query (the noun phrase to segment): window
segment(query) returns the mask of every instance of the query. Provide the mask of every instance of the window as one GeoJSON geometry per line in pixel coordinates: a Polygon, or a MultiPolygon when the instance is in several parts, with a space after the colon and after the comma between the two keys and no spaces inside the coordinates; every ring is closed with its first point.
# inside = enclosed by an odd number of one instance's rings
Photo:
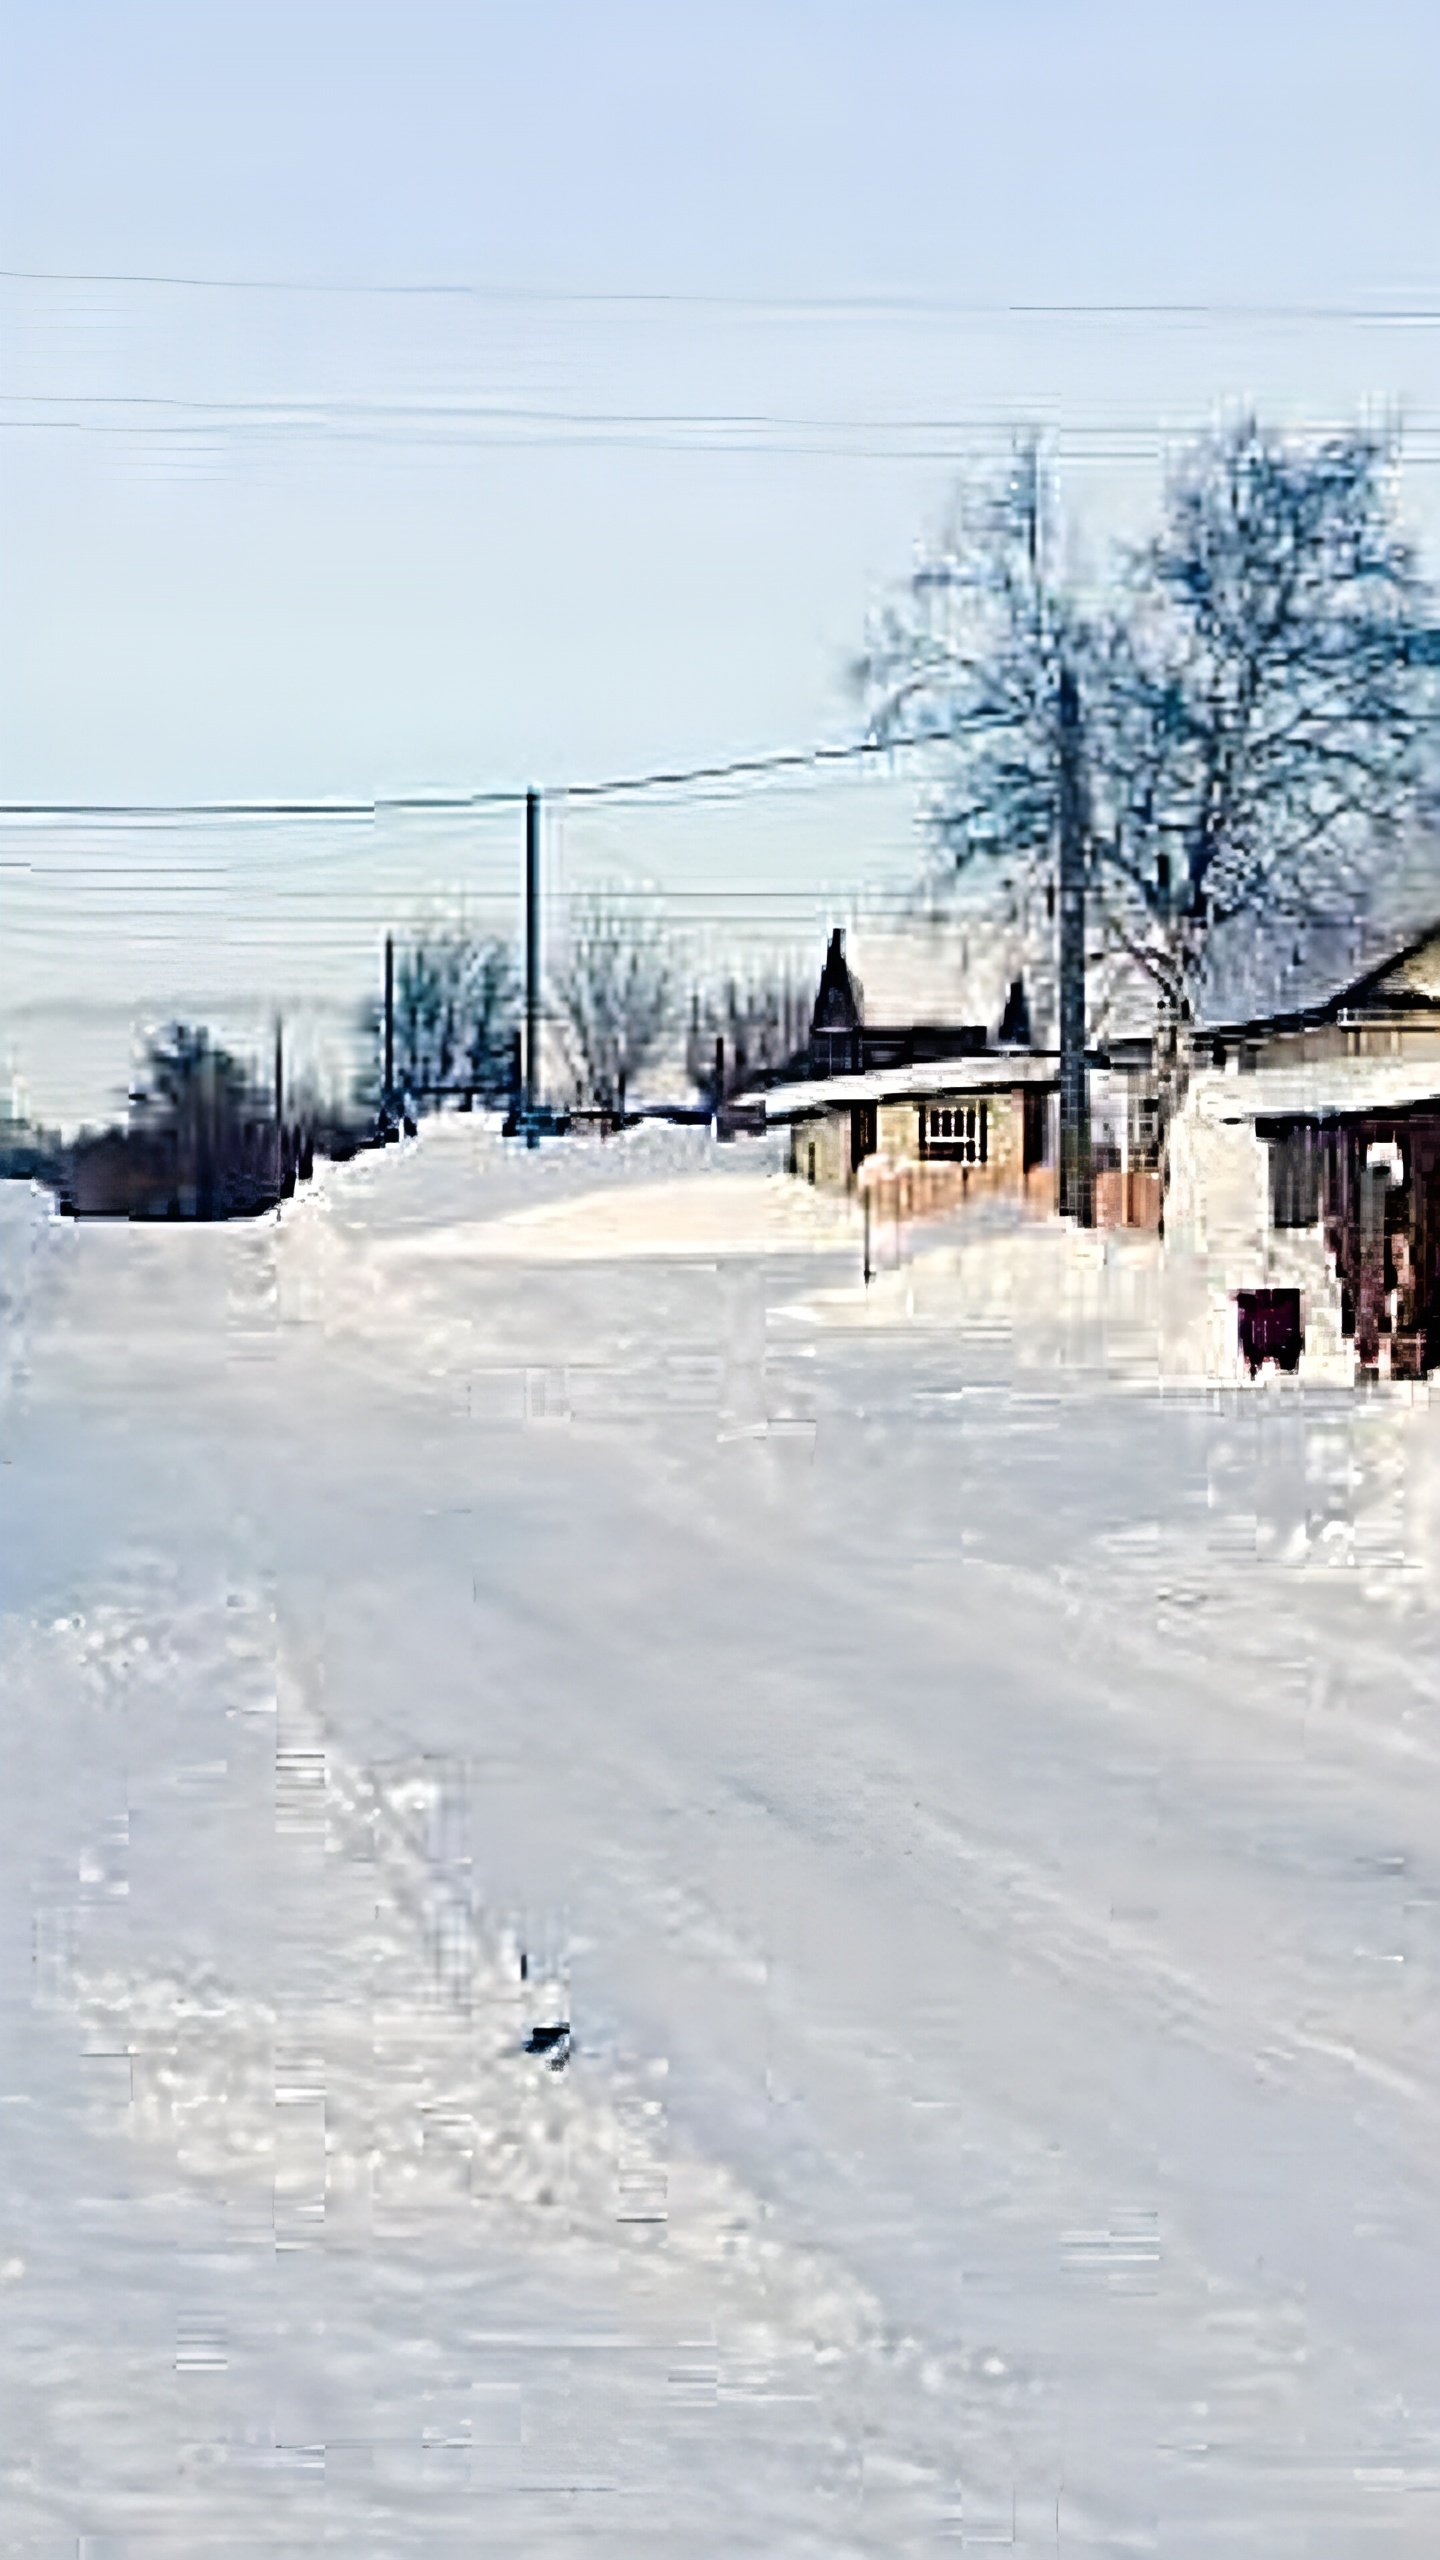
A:
{"type": "Polygon", "coordinates": [[[951,1106],[932,1105],[923,1107],[920,1114],[921,1151],[923,1155],[974,1165],[984,1165],[988,1159],[987,1104],[981,1101],[951,1106]]]}

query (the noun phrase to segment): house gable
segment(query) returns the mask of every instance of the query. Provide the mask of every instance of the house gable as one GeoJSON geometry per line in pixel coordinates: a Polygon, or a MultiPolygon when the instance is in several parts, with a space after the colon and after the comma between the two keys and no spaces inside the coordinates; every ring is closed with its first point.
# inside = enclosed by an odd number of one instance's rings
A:
{"type": "Polygon", "coordinates": [[[1440,1006],[1440,925],[1432,925],[1420,936],[1339,993],[1328,1010],[1340,1012],[1433,1005],[1440,1006]]]}
{"type": "Polygon", "coordinates": [[[817,1032],[856,1031],[862,1022],[861,994],[844,955],[843,932],[837,927],[832,932],[822,971],[812,1018],[812,1029],[817,1032]]]}

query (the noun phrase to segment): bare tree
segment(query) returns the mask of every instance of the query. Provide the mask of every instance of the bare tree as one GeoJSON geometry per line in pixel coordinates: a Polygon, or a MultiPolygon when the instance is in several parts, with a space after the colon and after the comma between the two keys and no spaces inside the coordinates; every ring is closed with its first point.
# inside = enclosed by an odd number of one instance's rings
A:
{"type": "Polygon", "coordinates": [[[1059,572],[1058,499],[1036,438],[1027,435],[999,468],[981,473],[957,492],[939,540],[923,548],[899,598],[876,613],[855,671],[873,738],[928,738],[936,751],[922,815],[952,869],[990,868],[1015,884],[1050,875],[1060,809],[1060,687],[1063,668],[1083,664],[1093,652],[1089,634],[1059,572]]]}
{"type": "Polygon", "coordinates": [[[858,669],[874,735],[933,737],[936,773],[925,809],[932,835],[960,871],[985,861],[1024,908],[1049,920],[1061,801],[1061,677],[1066,676],[1084,773],[1091,910],[1107,941],[1150,979],[1161,1020],[1182,1033],[1214,959],[1216,929],[1254,933],[1279,919],[1345,917],[1382,891],[1408,819],[1419,810],[1435,643],[1430,598],[1392,516],[1389,444],[1366,434],[1289,441],[1247,420],[1196,444],[1172,479],[1158,536],[1125,564],[1103,605],[1082,613],[1057,570],[1056,501],[1032,440],[1018,445],[1007,469],[961,492],[942,542],[922,554],[899,602],[878,617],[858,669]]]}
{"type": "Polygon", "coordinates": [[[685,1063],[691,1084],[715,1106],[754,1083],[781,1072],[807,1043],[810,1006],[789,975],[771,967],[693,993],[685,1063]]]}
{"type": "Polygon", "coordinates": [[[584,892],[573,902],[564,957],[552,980],[552,998],[560,1037],[581,1101],[607,1112],[621,1112],[639,1077],[653,1061],[674,1020],[679,973],[672,938],[656,902],[611,886],[584,892]]]}
{"type": "Polygon", "coordinates": [[[1118,935],[1155,982],[1167,1010],[1183,1021],[1194,1009],[1217,927],[1351,915],[1377,892],[1420,793],[1428,674],[1418,642],[1429,626],[1428,597],[1390,505],[1391,447],[1368,434],[1287,441],[1249,420],[1196,446],[1172,479],[1160,533],[1137,557],[1105,638],[1102,680],[1093,690],[1092,750],[1107,802],[1097,844],[1109,913],[1118,935]]]}
{"type": "MultiPolygon", "coordinates": [[[[434,922],[420,926],[396,955],[394,1073],[397,1090],[421,1110],[437,1108],[447,1090],[495,1104],[506,1097],[511,1076],[513,1042],[519,1009],[518,983],[511,948],[501,940],[481,940],[461,923],[434,922]]],[[[366,1007],[363,1022],[366,1045],[364,1099],[378,1101],[383,1080],[383,1011],[373,1003],[366,1007]]]]}
{"type": "Polygon", "coordinates": [[[1055,494],[1034,436],[1018,440],[1006,466],[960,491],[941,542],[921,554],[901,601],[876,618],[856,674],[867,700],[873,737],[927,737],[936,745],[936,779],[925,810],[931,831],[958,870],[987,869],[1023,929],[1057,921],[1060,1048],[1060,1205],[1068,1213],[1089,1217],[1089,1108],[1087,1092],[1086,883],[1092,853],[1088,715],[1091,670],[1103,660],[1087,621],[1060,573],[1055,494]]]}
{"type": "Polygon", "coordinates": [[[520,991],[513,955],[504,941],[494,940],[472,944],[462,975],[461,1020],[465,1077],[476,1098],[495,1106],[509,1097],[514,1073],[514,1043],[519,1021],[520,991]]]}

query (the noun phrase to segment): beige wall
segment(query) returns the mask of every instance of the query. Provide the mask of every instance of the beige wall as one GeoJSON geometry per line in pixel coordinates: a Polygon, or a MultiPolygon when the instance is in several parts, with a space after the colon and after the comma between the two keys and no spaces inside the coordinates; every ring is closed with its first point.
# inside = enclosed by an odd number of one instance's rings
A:
{"type": "Polygon", "coordinates": [[[880,1153],[918,1161],[921,1157],[920,1112],[937,1104],[984,1102],[988,1114],[986,1164],[967,1168],[967,1190],[1018,1191],[1022,1188],[1023,1144],[1023,1105],[1021,1092],[989,1088],[979,1092],[944,1087],[934,1094],[880,1106],[878,1132],[880,1153]]]}
{"type": "Polygon", "coordinates": [[[850,1119],[847,1111],[817,1114],[793,1125],[791,1168],[802,1179],[813,1180],[820,1188],[843,1189],[850,1179],[850,1119]]]}
{"type": "MultiPolygon", "coordinates": [[[[945,1163],[947,1171],[964,1174],[964,1193],[1019,1193],[1023,1192],[1023,1097],[1021,1091],[990,1088],[978,1091],[948,1086],[926,1095],[880,1104],[877,1113],[878,1154],[882,1160],[901,1158],[913,1165],[920,1160],[920,1111],[933,1105],[984,1101],[988,1115],[986,1164],[962,1168],[945,1163]]],[[[813,1178],[820,1188],[846,1188],[852,1179],[850,1105],[815,1114],[794,1126],[791,1167],[801,1179],[813,1178]],[[813,1149],[814,1172],[809,1174],[813,1149]]]]}

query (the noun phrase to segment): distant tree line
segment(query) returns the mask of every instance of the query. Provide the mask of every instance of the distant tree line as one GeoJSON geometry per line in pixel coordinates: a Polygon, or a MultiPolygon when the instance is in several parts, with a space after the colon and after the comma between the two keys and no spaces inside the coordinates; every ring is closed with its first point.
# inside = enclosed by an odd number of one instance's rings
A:
{"type": "Polygon", "coordinates": [[[311,1169],[315,1135],[284,1119],[276,1092],[255,1071],[214,1040],[206,1028],[177,1022],[147,1041],[137,1082],[131,1092],[128,1125],[84,1134],[60,1151],[47,1174],[63,1206],[79,1214],[212,1219],[250,1215],[274,1205],[311,1169]]]}

